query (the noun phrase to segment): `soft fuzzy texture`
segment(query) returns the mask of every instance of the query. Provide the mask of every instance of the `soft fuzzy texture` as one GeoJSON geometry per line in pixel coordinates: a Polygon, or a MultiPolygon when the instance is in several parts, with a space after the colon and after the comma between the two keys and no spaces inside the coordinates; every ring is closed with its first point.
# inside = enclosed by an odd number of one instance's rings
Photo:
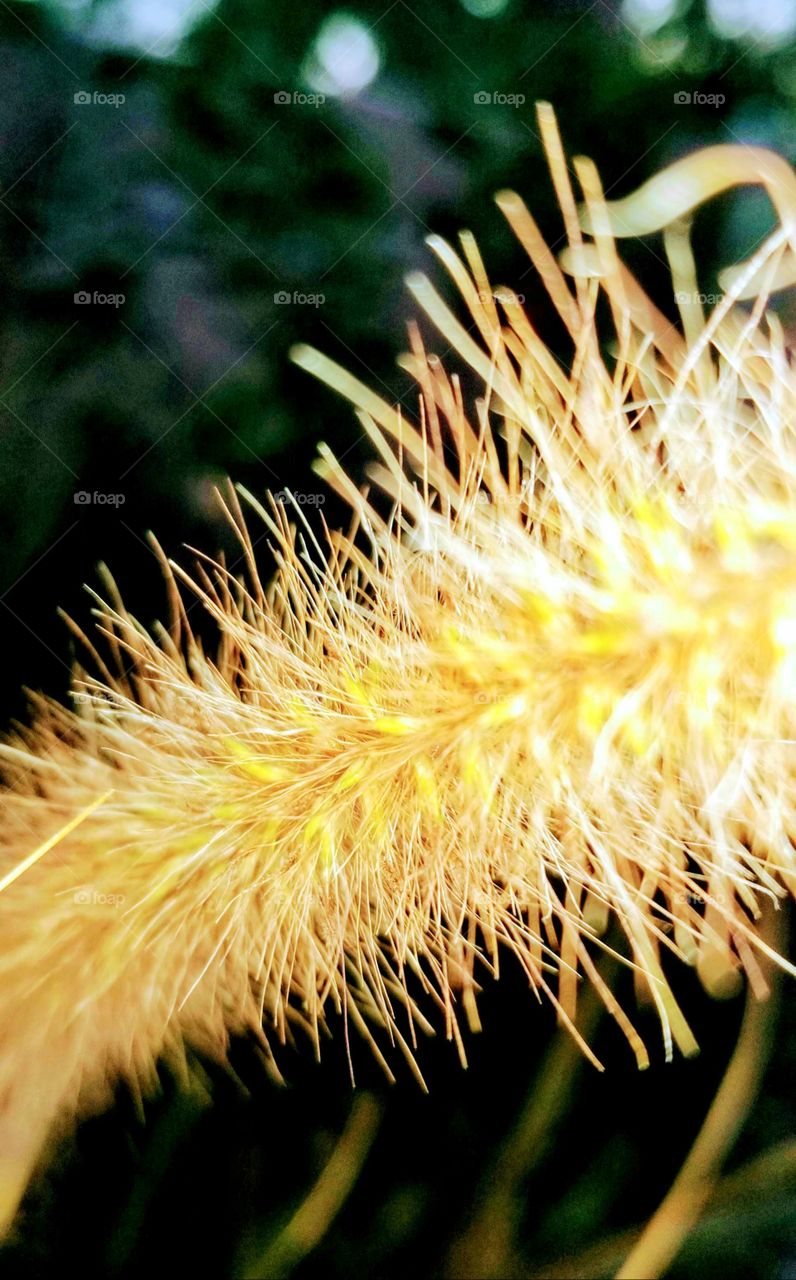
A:
{"type": "Polygon", "coordinates": [[[660,966],[663,949],[696,966],[709,991],[730,991],[742,970],[763,993],[758,954],[770,950],[755,928],[761,905],[795,887],[796,378],[782,333],[760,303],[743,313],[729,296],[705,323],[683,224],[665,236],[685,337],[663,317],[619,262],[612,235],[662,226],[723,186],[773,175],[783,227],[733,284],[737,294],[784,280],[793,252],[785,163],[753,149],[717,148],[682,162],[615,209],[603,203],[593,166],[576,162],[587,205],[578,217],[551,112],[539,112],[570,245],[559,266],[519,197],[505,192],[498,201],[531,257],[572,340],[569,369],[552,357],[509,289],[494,295],[471,237],[462,236],[464,258],[434,241],[471,314],[466,329],[423,277],[409,281],[423,309],[486,388],[472,409],[413,328],[407,366],[420,384],[421,414],[415,427],[331,362],[304,347],[295,358],[355,401],[380,458],[372,477],[393,510],[359,492],[325,450],[323,471],[354,508],[354,525],[319,547],[301,512],[249,500],[269,526],[279,565],[274,583],[262,589],[236,497],[225,500],[248,563],[244,582],[209,560],[192,578],[163,562],[174,589],[171,627],[152,638],[127,614],[111,582],[97,613],[102,640],[77,675],[71,710],[44,699],[3,749],[0,1034],[0,1172],[8,1214],[51,1126],[106,1102],[119,1078],[151,1089],[159,1056],[181,1057],[186,1046],[223,1058],[231,1032],[284,1038],[295,1023],[316,1040],[330,1007],[382,1057],[392,1041],[415,1067],[419,1033],[438,1025],[463,1048],[460,1021],[477,1027],[476,991],[507,949],[572,1027],[579,982],[593,981],[644,1066],[648,1052],[594,965],[610,918],[620,925],[637,978],[659,1010],[666,1047],[697,1047],[660,966]],[[190,632],[188,609],[200,601],[220,630],[219,650],[208,657],[190,632]],[[598,336],[594,316],[599,295],[607,296],[614,332],[598,336]]]}

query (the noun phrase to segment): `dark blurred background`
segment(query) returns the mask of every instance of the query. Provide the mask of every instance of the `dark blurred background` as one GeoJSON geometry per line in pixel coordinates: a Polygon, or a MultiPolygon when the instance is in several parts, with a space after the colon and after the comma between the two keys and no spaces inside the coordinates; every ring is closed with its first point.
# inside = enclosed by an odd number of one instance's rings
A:
{"type": "MultiPolygon", "coordinates": [[[[316,0],[127,0],[0,3],[0,511],[4,721],[24,712],[23,686],[64,691],[71,656],[58,605],[86,624],[97,560],[106,560],[132,610],[147,624],[164,611],[164,588],[144,534],[153,529],[169,554],[190,558],[183,543],[237,557],[213,492],[227,475],[259,494],[267,488],[321,493],[309,468],[319,439],[328,441],[357,478],[369,455],[352,412],[288,363],[287,351],[298,339],[318,345],[391,400],[414,406],[413,388],[395,366],[410,311],[402,279],[409,270],[436,270],[423,238],[474,230],[494,283],[511,283],[545,333],[544,297],[491,198],[500,187],[517,187],[554,245],[562,235],[533,115],[535,99],[553,101],[568,150],[595,158],[610,196],[622,196],[667,162],[709,142],[765,143],[796,160],[796,0],[644,0],[532,3],[521,0],[363,0],[344,9],[316,0]]],[[[48,1274],[55,1266],[113,1275],[171,1266],[238,1276],[278,1234],[323,1166],[352,1106],[346,1066],[334,1044],[319,1068],[299,1052],[285,1054],[286,1090],[272,1085],[248,1046],[237,1046],[232,1076],[196,1066],[206,1085],[187,1094],[167,1079],[144,1124],[128,1099],[65,1146],[58,1172],[32,1195],[20,1239],[5,1259],[9,1272],[48,1274]]],[[[445,1043],[427,1049],[428,1099],[407,1076],[388,1094],[362,1048],[357,1073],[385,1111],[363,1175],[323,1244],[304,1259],[267,1264],[303,1276],[455,1276],[460,1240],[524,1123],[523,1099],[549,1052],[562,1052],[551,1019],[511,971],[484,999],[486,1034],[467,1043],[472,1066],[465,1075],[445,1043]]],[[[595,1032],[611,1070],[603,1077],[580,1065],[565,1115],[533,1153],[516,1156],[510,1192],[494,1204],[498,1275],[552,1275],[568,1256],[575,1275],[609,1274],[622,1254],[610,1241],[651,1214],[687,1151],[737,1035],[739,1004],[710,1005],[687,977],[679,979],[705,1048],[697,1063],[656,1064],[641,1077],[607,1028],[595,1032]]],[[[796,1207],[792,1178],[794,1040],[787,987],[767,1084],[733,1159],[739,1173],[682,1252],[672,1275],[796,1277],[796,1207]],[[774,1165],[754,1164],[774,1146],[774,1165]]],[[[772,226],[771,210],[756,191],[728,195],[697,220],[695,240],[705,292],[714,292],[717,269],[747,254],[772,226]]],[[[625,256],[664,309],[674,314],[659,240],[627,245],[625,256]]],[[[340,513],[329,497],[322,510],[333,524],[340,513]]]]}

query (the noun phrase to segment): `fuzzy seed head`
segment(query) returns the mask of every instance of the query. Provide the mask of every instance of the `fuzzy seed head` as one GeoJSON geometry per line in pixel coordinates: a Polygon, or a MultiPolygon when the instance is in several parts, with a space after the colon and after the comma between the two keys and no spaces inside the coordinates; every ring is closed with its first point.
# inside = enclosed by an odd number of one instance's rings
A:
{"type": "Polygon", "coordinates": [[[32,725],[17,729],[2,751],[7,785],[3,798],[0,1112],[12,1153],[33,1153],[56,1119],[104,1104],[120,1077],[149,1090],[159,1056],[181,1060],[186,1046],[223,1059],[231,1033],[255,1033],[268,1045],[303,1027],[318,1048],[330,1010],[369,1043],[388,1071],[391,1044],[421,1073],[420,1038],[437,1025],[464,1051],[462,1027],[478,1028],[477,991],[510,952],[573,1032],[579,984],[593,982],[643,1067],[648,1050],[604,983],[596,961],[610,922],[624,935],[623,956],[659,1013],[666,1051],[697,1046],[664,974],[665,953],[696,967],[708,992],[726,994],[744,972],[762,994],[760,910],[796,887],[796,376],[786,341],[761,292],[788,283],[794,257],[795,180],[784,162],[753,149],[719,148],[688,158],[615,208],[605,203],[592,165],[575,162],[586,204],[577,211],[550,109],[539,112],[570,245],[558,263],[517,195],[498,198],[571,337],[569,364],[553,357],[509,289],[493,294],[472,237],[462,236],[462,258],[441,241],[433,244],[470,315],[465,325],[423,276],[409,280],[421,308],[483,389],[471,405],[413,326],[405,364],[419,384],[420,412],[415,426],[321,354],[301,347],[294,358],[354,401],[378,459],[371,476],[382,499],[361,493],[325,449],[322,473],[352,505],[353,525],[321,546],[301,511],[244,496],[268,529],[279,567],[272,583],[262,586],[238,498],[231,490],[224,507],[240,538],[245,574],[205,560],[192,577],[163,561],[174,599],[170,628],[152,636],[127,614],[110,577],[97,611],[102,642],[76,674],[72,707],[37,698],[32,725]],[[741,180],[766,183],[783,223],[708,320],[702,315],[683,216],[702,198],[741,180]],[[683,332],[659,312],[620,262],[614,237],[664,227],[683,332]],[[208,655],[190,630],[191,607],[209,612],[221,638],[208,655]],[[604,299],[613,324],[598,334],[594,311],[604,299]],[[759,281],[751,311],[735,305],[752,280],[759,281]]]}

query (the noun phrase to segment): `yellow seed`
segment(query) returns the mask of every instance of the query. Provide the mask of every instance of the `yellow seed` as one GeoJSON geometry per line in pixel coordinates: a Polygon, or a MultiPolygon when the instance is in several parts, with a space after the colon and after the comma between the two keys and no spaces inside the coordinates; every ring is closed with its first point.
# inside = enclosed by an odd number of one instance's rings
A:
{"type": "Polygon", "coordinates": [[[358,705],[370,709],[372,706],[372,701],[368,695],[363,685],[352,677],[348,675],[344,677],[343,683],[352,700],[358,705]]]}
{"type": "Polygon", "coordinates": [[[502,700],[486,710],[481,717],[482,723],[490,727],[497,727],[518,719],[527,712],[527,699],[525,695],[520,694],[513,697],[502,700]]]}
{"type": "Polygon", "coordinates": [[[420,756],[413,763],[419,797],[424,810],[436,819],[441,820],[442,812],[434,769],[428,757],[420,756]]]}
{"type": "Polygon", "coordinates": [[[416,731],[418,727],[418,721],[406,716],[385,716],[377,718],[374,722],[375,727],[382,733],[391,736],[405,736],[416,731]]]}
{"type": "Polygon", "coordinates": [[[358,784],[365,775],[365,769],[363,764],[354,764],[348,768],[335,784],[335,790],[342,792],[346,792],[358,784]]]}
{"type": "Polygon", "coordinates": [[[581,692],[578,710],[580,727],[588,734],[596,734],[603,727],[609,716],[615,701],[615,696],[609,688],[592,684],[584,686],[581,692]]]}
{"type": "Polygon", "coordinates": [[[289,781],[292,775],[285,767],[265,761],[252,754],[250,749],[235,739],[227,738],[225,743],[242,771],[259,781],[271,783],[289,781]]]}

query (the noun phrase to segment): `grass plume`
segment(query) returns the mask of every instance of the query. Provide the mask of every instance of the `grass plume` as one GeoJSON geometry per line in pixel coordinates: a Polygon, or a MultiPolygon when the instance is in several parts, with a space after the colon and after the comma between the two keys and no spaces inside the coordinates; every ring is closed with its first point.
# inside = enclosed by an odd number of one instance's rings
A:
{"type": "Polygon", "coordinates": [[[119,1078],[151,1090],[159,1056],[181,1061],[186,1046],[223,1059],[231,1033],[255,1033],[266,1046],[302,1027],[317,1048],[329,1009],[367,1041],[390,1075],[390,1044],[420,1073],[418,1037],[438,1025],[465,1055],[462,1027],[478,1028],[477,989],[510,951],[573,1033],[579,984],[591,981],[644,1067],[649,1051],[595,968],[595,952],[611,918],[620,925],[639,988],[658,1008],[666,1054],[698,1047],[664,973],[664,951],[696,967],[708,992],[726,994],[746,975],[758,995],[766,992],[759,958],[772,950],[755,925],[765,900],[778,901],[796,886],[796,716],[796,381],[784,333],[765,307],[766,290],[789,280],[796,205],[779,161],[756,149],[716,148],[683,161],[617,207],[605,203],[593,165],[576,161],[584,204],[577,208],[551,111],[539,114],[569,243],[557,261],[519,196],[497,198],[572,340],[568,367],[549,352],[510,289],[493,292],[473,238],[431,244],[459,290],[469,318],[463,323],[424,276],[409,279],[419,306],[484,388],[471,406],[414,326],[404,365],[419,383],[420,414],[414,425],[322,354],[300,347],[294,358],[352,400],[376,451],[372,477],[390,509],[359,490],[325,448],[321,472],[352,506],[352,525],[320,545],[297,504],[294,526],[281,503],[245,498],[268,528],[279,566],[272,582],[262,585],[237,494],[224,499],[248,565],[244,578],[207,559],[191,575],[162,559],[174,602],[169,626],[151,635],[128,614],[109,576],[86,669],[76,671],[73,707],[37,697],[30,725],[17,728],[5,744],[0,912],[3,938],[0,996],[0,1178],[7,1220],[48,1133],[76,1115],[106,1104],[119,1078]],[[770,174],[781,224],[707,320],[702,314],[684,217],[701,200],[738,181],[766,181],[770,174]],[[674,327],[620,262],[614,238],[663,226],[683,323],[674,327]],[[198,599],[219,628],[218,650],[206,654],[190,628],[184,593],[198,599]],[[613,325],[599,333],[595,315],[604,297],[613,325]],[[750,311],[735,303],[758,280],[750,311]]]}

